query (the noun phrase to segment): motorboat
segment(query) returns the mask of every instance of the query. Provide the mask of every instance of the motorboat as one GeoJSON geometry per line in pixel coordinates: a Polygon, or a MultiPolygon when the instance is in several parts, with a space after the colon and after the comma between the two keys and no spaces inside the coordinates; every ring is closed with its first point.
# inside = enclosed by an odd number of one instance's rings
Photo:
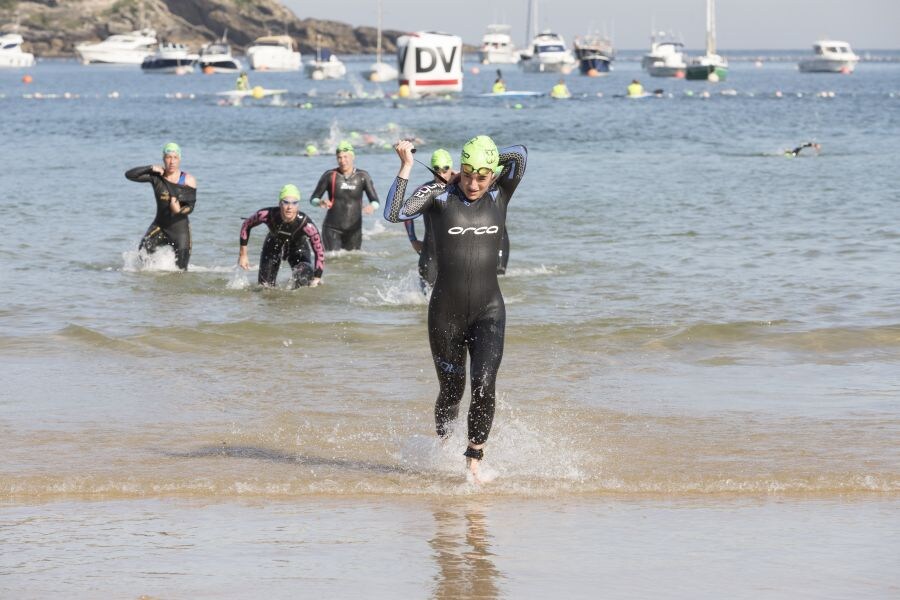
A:
{"type": "Polygon", "coordinates": [[[596,76],[600,74],[607,73],[611,70],[611,64],[614,59],[615,53],[611,41],[607,38],[596,35],[577,36],[573,43],[576,59],[578,60],[580,72],[585,75],[596,76]]]}
{"type": "Polygon", "coordinates": [[[266,36],[257,38],[246,51],[246,56],[251,68],[255,70],[288,71],[298,71],[301,67],[301,53],[295,50],[296,46],[292,38],[286,35],[266,36]]]}
{"type": "Polygon", "coordinates": [[[372,82],[384,82],[398,79],[398,69],[395,67],[382,61],[382,10],[381,1],[379,0],[378,5],[378,13],[376,51],[376,61],[362,74],[366,79],[372,82]]]}
{"type": "Polygon", "coordinates": [[[234,73],[242,70],[242,66],[240,61],[232,56],[231,46],[223,39],[223,40],[206,44],[201,48],[197,60],[197,67],[204,73],[234,73]]]}
{"type": "Polygon", "coordinates": [[[518,63],[520,59],[520,55],[514,47],[511,35],[510,36],[511,29],[510,25],[492,24],[487,26],[487,30],[483,37],[479,53],[480,61],[484,64],[514,64],[518,63]]]}
{"type": "Polygon", "coordinates": [[[8,33],[0,35],[0,68],[15,68],[30,67],[34,65],[34,58],[33,54],[22,51],[21,46],[24,42],[24,38],[20,35],[16,33],[8,33]]]}
{"type": "Polygon", "coordinates": [[[687,65],[685,60],[683,43],[670,38],[665,33],[661,32],[658,37],[655,33],[651,38],[651,51],[642,57],[642,68],[647,71],[650,76],[657,77],[664,77],[685,78],[687,65]]]}
{"type": "Polygon", "coordinates": [[[147,28],[125,34],[115,34],[98,43],[83,43],[75,46],[75,52],[83,64],[97,63],[114,64],[130,64],[141,65],[144,59],[153,54],[158,43],[156,33],[153,29],[147,28]]]}
{"type": "Polygon", "coordinates": [[[336,79],[342,78],[346,73],[346,67],[329,49],[321,47],[317,45],[316,56],[314,60],[310,60],[305,67],[307,76],[313,80],[336,79]]]}
{"type": "Polygon", "coordinates": [[[533,38],[530,48],[521,54],[520,64],[525,72],[569,73],[575,66],[577,62],[572,53],[568,50],[563,37],[550,31],[544,31],[533,38]]]}
{"type": "Polygon", "coordinates": [[[859,57],[855,54],[847,42],[831,40],[820,40],[813,45],[814,55],[800,60],[798,65],[800,72],[807,72],[852,73],[859,61],[859,57]]]}
{"type": "Polygon", "coordinates": [[[141,68],[144,73],[176,74],[180,75],[194,72],[194,66],[198,58],[196,54],[191,54],[185,44],[171,43],[159,44],[157,51],[142,62],[141,68]]]}
{"type": "Polygon", "coordinates": [[[706,51],[705,55],[692,59],[686,69],[686,80],[706,80],[712,82],[724,81],[727,77],[728,69],[728,64],[726,59],[716,53],[715,0],[707,0],[706,21],[706,51]]]}

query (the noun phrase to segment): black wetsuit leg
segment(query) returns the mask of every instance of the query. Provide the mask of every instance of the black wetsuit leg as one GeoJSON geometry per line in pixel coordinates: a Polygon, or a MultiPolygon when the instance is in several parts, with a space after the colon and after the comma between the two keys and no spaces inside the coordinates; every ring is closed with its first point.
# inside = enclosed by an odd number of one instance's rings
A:
{"type": "Polygon", "coordinates": [[[312,258],[312,253],[308,239],[305,239],[301,245],[290,244],[286,251],[286,258],[292,268],[292,288],[309,286],[310,282],[314,275],[314,268],[312,258]]]}
{"type": "Polygon", "coordinates": [[[362,228],[360,227],[352,230],[342,232],[342,248],[346,250],[360,250],[362,241],[362,228]]]}
{"type": "Polygon", "coordinates": [[[509,257],[510,243],[506,227],[504,227],[501,242],[500,252],[498,258],[497,274],[505,274],[509,257]]]}
{"type": "Polygon", "coordinates": [[[340,250],[343,246],[342,241],[342,230],[332,228],[327,226],[323,226],[321,233],[323,241],[324,249],[328,251],[340,250]]]}
{"type": "Polygon", "coordinates": [[[264,241],[261,254],[258,278],[259,285],[270,287],[275,287],[278,274],[284,250],[284,242],[276,236],[269,234],[264,241]]]}
{"type": "Polygon", "coordinates": [[[448,424],[457,418],[466,382],[466,359],[467,351],[470,358],[471,378],[471,402],[469,408],[467,426],[468,439],[475,444],[485,443],[490,432],[494,414],[496,394],[495,389],[496,379],[503,353],[505,328],[505,308],[502,298],[498,296],[486,305],[483,311],[470,324],[464,315],[456,314],[445,307],[446,303],[432,301],[429,308],[429,339],[440,387],[435,407],[436,430],[439,436],[446,436],[448,424]]]}
{"type": "Polygon", "coordinates": [[[146,250],[149,255],[161,247],[168,246],[174,250],[176,265],[180,270],[187,270],[191,253],[191,237],[189,224],[185,223],[183,227],[177,227],[167,231],[152,223],[139,244],[139,249],[146,250]]]}
{"type": "Polygon", "coordinates": [[[420,277],[420,282],[424,292],[428,286],[433,287],[437,277],[437,263],[434,257],[428,253],[427,248],[423,248],[419,256],[418,269],[418,273],[420,277]]]}

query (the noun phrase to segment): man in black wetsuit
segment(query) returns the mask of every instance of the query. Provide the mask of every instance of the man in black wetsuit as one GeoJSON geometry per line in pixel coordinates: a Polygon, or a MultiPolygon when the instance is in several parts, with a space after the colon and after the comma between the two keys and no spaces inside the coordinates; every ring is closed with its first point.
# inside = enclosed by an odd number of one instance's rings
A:
{"type": "MultiPolygon", "coordinates": [[[[434,259],[435,254],[433,237],[430,233],[430,218],[428,214],[423,214],[422,219],[425,232],[421,241],[417,238],[414,219],[403,221],[410,241],[414,249],[419,255],[418,272],[423,293],[427,293],[428,287],[433,287],[437,276],[437,265],[434,259]]],[[[446,183],[457,174],[453,171],[453,163],[451,155],[444,148],[433,151],[431,159],[431,167],[434,174],[433,181],[446,183]]],[[[504,226],[497,266],[497,274],[505,274],[509,251],[509,240],[506,228],[504,226]]]]}
{"type": "Polygon", "coordinates": [[[468,141],[462,149],[461,172],[447,184],[436,182],[425,184],[404,200],[406,188],[413,164],[412,142],[401,141],[395,146],[402,165],[388,195],[384,216],[388,221],[397,222],[414,218],[420,214],[429,214],[435,248],[438,271],[428,310],[428,329],[432,354],[440,386],[435,408],[436,431],[440,437],[448,436],[448,426],[457,416],[466,381],[466,353],[470,357],[472,397],[467,418],[468,446],[464,454],[470,472],[478,481],[478,468],[494,417],[496,376],[502,358],[505,328],[505,306],[497,279],[497,258],[509,202],[525,171],[528,151],[522,145],[499,150],[488,136],[478,136],[468,141]]]}
{"type": "Polygon", "coordinates": [[[343,140],[336,149],[337,168],[325,172],[321,177],[310,199],[311,204],[315,206],[324,206],[328,210],[323,225],[324,248],[329,251],[341,249],[350,250],[357,250],[361,248],[362,234],[362,213],[371,214],[379,205],[378,197],[370,176],[366,171],[354,169],[355,156],[353,145],[343,140]],[[369,204],[362,207],[362,196],[365,191],[369,204]],[[323,197],[327,190],[329,197],[326,201],[323,197]]]}
{"type": "Polygon", "coordinates": [[[126,172],[124,176],[133,181],[151,183],[155,194],[157,209],[155,218],[141,240],[139,248],[151,254],[164,245],[174,248],[177,267],[183,271],[187,270],[191,252],[191,233],[188,216],[193,211],[196,200],[196,181],[193,176],[180,170],[181,150],[177,143],[167,143],[163,150],[163,166],[153,165],[133,168],[126,172]]]}
{"type": "Polygon", "coordinates": [[[275,287],[281,260],[287,260],[292,268],[292,288],[303,286],[316,287],[320,282],[324,267],[324,250],[319,231],[310,218],[298,209],[301,195],[296,185],[288,184],[281,189],[279,196],[279,205],[259,210],[243,222],[240,233],[240,247],[238,265],[247,271],[250,267],[247,252],[250,230],[259,224],[265,224],[269,231],[262,248],[258,278],[259,284],[268,287],[275,287]],[[314,265],[311,257],[310,246],[315,255],[314,265]]]}
{"type": "Polygon", "coordinates": [[[785,151],[785,156],[790,157],[795,157],[799,155],[801,151],[805,148],[813,148],[817,154],[821,150],[821,145],[817,143],[813,142],[807,142],[791,150],[785,151]]]}

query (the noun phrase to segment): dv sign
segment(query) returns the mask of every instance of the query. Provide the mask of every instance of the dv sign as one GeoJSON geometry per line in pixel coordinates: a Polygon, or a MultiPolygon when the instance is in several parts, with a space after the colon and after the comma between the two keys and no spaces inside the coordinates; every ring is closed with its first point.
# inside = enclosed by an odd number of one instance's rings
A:
{"type": "Polygon", "coordinates": [[[408,85],[411,96],[418,96],[462,91],[463,72],[462,67],[462,40],[457,36],[439,33],[427,33],[423,32],[400,37],[398,41],[398,69],[400,73],[398,80],[400,85],[408,85]]]}

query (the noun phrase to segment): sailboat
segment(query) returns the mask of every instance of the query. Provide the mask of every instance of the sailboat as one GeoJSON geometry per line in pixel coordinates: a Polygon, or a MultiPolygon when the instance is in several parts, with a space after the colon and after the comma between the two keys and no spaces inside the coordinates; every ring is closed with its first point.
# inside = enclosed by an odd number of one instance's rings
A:
{"type": "Polygon", "coordinates": [[[727,60],[716,53],[715,14],[714,0],[707,0],[706,29],[706,54],[691,60],[686,69],[686,80],[707,80],[713,82],[723,81],[727,78],[728,68],[727,60]]]}
{"type": "Polygon", "coordinates": [[[342,77],[346,74],[346,66],[328,49],[320,46],[321,36],[317,35],[316,58],[307,63],[305,68],[307,76],[313,80],[334,79],[338,79],[342,77]]]}
{"type": "Polygon", "coordinates": [[[364,73],[364,77],[368,80],[374,82],[384,82],[397,79],[398,75],[398,70],[393,66],[381,61],[382,48],[382,2],[379,0],[378,5],[377,39],[376,54],[376,62],[371,65],[364,73]]]}

